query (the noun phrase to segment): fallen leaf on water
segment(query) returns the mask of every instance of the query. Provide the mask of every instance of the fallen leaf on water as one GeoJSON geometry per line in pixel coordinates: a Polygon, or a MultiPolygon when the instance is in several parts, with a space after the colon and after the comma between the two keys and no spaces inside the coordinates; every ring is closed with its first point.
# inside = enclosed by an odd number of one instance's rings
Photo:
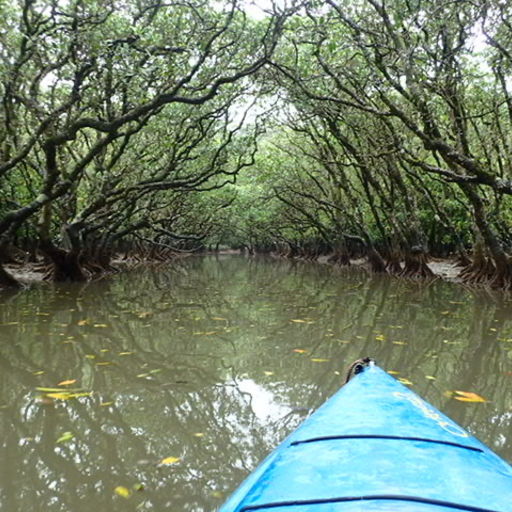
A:
{"type": "Polygon", "coordinates": [[[114,490],[115,493],[120,496],[127,499],[131,496],[131,491],[127,488],[123,486],[117,486],[114,490]]]}
{"type": "Polygon", "coordinates": [[[82,319],[81,321],[80,319],[77,323],[78,326],[82,326],[89,325],[90,321],[86,319],[82,319]]]}
{"type": "Polygon", "coordinates": [[[430,375],[426,375],[426,377],[425,378],[429,380],[436,380],[436,377],[430,375]]]}
{"type": "Polygon", "coordinates": [[[114,363],[110,362],[98,362],[97,361],[96,366],[106,366],[111,365],[114,363]]]}
{"type": "Polygon", "coordinates": [[[293,352],[301,354],[306,353],[307,353],[307,350],[303,349],[293,349],[293,352]]]}
{"type": "Polygon", "coordinates": [[[115,402],[111,401],[107,401],[109,402],[101,402],[99,405],[102,407],[106,407],[111,405],[115,402]]]}
{"type": "Polygon", "coordinates": [[[37,376],[39,375],[43,375],[45,372],[41,370],[41,371],[32,372],[34,373],[32,374],[37,376]]]}
{"type": "Polygon", "coordinates": [[[92,325],[96,328],[107,328],[108,326],[107,324],[97,323],[92,325]]]}
{"type": "Polygon", "coordinates": [[[196,437],[200,438],[204,437],[205,434],[200,432],[196,432],[198,433],[194,433],[193,436],[196,437]]]}
{"type": "Polygon", "coordinates": [[[322,363],[330,361],[328,360],[330,359],[320,358],[311,358],[311,361],[313,362],[322,363]]]}
{"type": "Polygon", "coordinates": [[[105,349],[100,349],[100,352],[105,353],[111,351],[108,349],[103,348],[105,349]]]}
{"type": "Polygon", "coordinates": [[[131,351],[127,352],[121,352],[117,355],[123,356],[130,355],[134,354],[134,352],[130,352],[131,351]]]}
{"type": "Polygon", "coordinates": [[[169,465],[174,464],[180,461],[180,458],[176,457],[170,456],[161,460],[160,463],[162,465],[169,465]]]}
{"type": "Polygon", "coordinates": [[[74,434],[71,432],[64,432],[56,441],[56,443],[62,443],[67,442],[73,439],[74,438],[74,434]]]}
{"type": "Polygon", "coordinates": [[[407,342],[401,341],[392,341],[393,344],[398,345],[407,345],[407,342]]]}
{"type": "Polygon", "coordinates": [[[217,321],[225,321],[228,319],[221,317],[212,317],[212,320],[217,321]]]}
{"type": "Polygon", "coordinates": [[[379,341],[383,341],[385,340],[385,336],[382,334],[380,334],[375,337],[375,340],[379,341]]]}
{"type": "Polygon", "coordinates": [[[405,385],[413,385],[413,383],[408,379],[403,377],[398,379],[399,382],[405,385]]]}
{"type": "Polygon", "coordinates": [[[78,388],[63,390],[62,388],[52,387],[40,387],[40,386],[35,388],[36,390],[44,392],[65,392],[67,393],[75,391],[82,391],[80,390],[82,389],[78,388]]]}
{"type": "Polygon", "coordinates": [[[387,373],[391,375],[399,375],[400,372],[392,370],[388,370],[387,373]]]}
{"type": "Polygon", "coordinates": [[[87,354],[86,353],[85,358],[90,359],[95,359],[96,357],[95,355],[91,354],[87,354]]]}
{"type": "Polygon", "coordinates": [[[487,400],[481,396],[473,392],[460,391],[456,390],[453,392],[458,396],[453,396],[453,398],[460,401],[469,402],[487,402],[487,400]]]}
{"type": "Polygon", "coordinates": [[[296,323],[308,323],[308,321],[307,320],[299,319],[292,319],[289,321],[296,323]]]}
{"type": "Polygon", "coordinates": [[[274,372],[270,371],[266,371],[262,372],[267,376],[270,376],[274,374],[274,372]]]}
{"type": "Polygon", "coordinates": [[[138,313],[137,317],[142,319],[146,318],[150,318],[149,317],[153,316],[153,312],[151,312],[145,311],[147,312],[142,312],[138,313]]]}
{"type": "Polygon", "coordinates": [[[86,397],[90,397],[92,394],[92,392],[69,392],[63,391],[61,392],[54,392],[48,393],[44,396],[51,398],[61,400],[67,400],[75,398],[86,397]]]}
{"type": "Polygon", "coordinates": [[[68,379],[70,380],[65,380],[58,383],[57,385],[60,386],[67,386],[73,384],[77,382],[77,379],[68,379]]]}

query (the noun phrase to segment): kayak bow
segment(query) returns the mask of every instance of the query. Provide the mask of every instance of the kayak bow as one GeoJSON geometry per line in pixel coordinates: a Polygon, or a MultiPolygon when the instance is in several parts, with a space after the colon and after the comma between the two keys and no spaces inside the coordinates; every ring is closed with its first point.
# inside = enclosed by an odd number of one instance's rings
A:
{"type": "Polygon", "coordinates": [[[358,373],[270,454],[242,484],[218,512],[247,512],[260,510],[270,512],[452,512],[512,512],[512,467],[465,430],[371,362],[358,373]]]}

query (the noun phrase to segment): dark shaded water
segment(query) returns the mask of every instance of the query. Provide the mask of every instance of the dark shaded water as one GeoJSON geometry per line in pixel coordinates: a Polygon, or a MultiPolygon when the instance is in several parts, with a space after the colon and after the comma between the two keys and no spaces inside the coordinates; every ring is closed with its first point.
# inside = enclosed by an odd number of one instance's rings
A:
{"type": "Polygon", "coordinates": [[[322,266],[229,256],[188,259],[179,266],[139,270],[87,285],[38,286],[13,296],[0,294],[0,430],[1,434],[0,509],[42,511],[163,511],[212,512],[250,471],[296,425],[341,385],[346,365],[361,356],[372,355],[382,367],[411,382],[412,388],[469,430],[510,462],[512,458],[512,302],[506,296],[466,291],[455,285],[437,282],[429,286],[322,266]],[[489,400],[485,403],[460,402],[447,395],[454,390],[474,392],[489,400]],[[40,391],[37,387],[61,388],[65,391],[40,391]],[[90,396],[65,395],[92,392],[90,396]]]}

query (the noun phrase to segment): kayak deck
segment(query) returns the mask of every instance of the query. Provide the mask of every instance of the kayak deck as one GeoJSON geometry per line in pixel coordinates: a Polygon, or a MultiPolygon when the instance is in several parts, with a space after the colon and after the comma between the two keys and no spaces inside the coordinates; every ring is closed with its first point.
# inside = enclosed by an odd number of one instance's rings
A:
{"type": "Polygon", "coordinates": [[[219,512],[245,512],[260,510],[272,512],[353,512],[357,511],[440,512],[459,510],[470,512],[512,512],[512,468],[475,438],[378,367],[370,366],[341,389],[281,444],[248,478],[219,512]]]}

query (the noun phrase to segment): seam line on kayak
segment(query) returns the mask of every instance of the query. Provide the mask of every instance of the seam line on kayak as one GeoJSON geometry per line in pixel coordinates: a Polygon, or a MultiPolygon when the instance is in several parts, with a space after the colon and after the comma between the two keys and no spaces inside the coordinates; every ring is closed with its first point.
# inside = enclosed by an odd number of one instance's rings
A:
{"type": "Polygon", "coordinates": [[[366,496],[343,497],[333,498],[318,499],[302,500],[294,500],[260,504],[262,505],[248,505],[241,508],[239,512],[244,512],[281,507],[285,507],[334,503],[343,502],[380,500],[401,501],[414,502],[460,510],[467,512],[501,512],[497,510],[486,509],[474,506],[448,502],[441,500],[431,499],[413,496],[391,495],[370,495],[366,496]]]}
{"type": "Polygon", "coordinates": [[[396,440],[417,441],[452,446],[483,453],[482,449],[468,445],[449,441],[429,439],[430,438],[397,436],[385,435],[335,435],[331,436],[323,436],[294,441],[289,446],[295,446],[301,444],[311,443],[321,441],[351,439],[383,439],[396,440]]]}

